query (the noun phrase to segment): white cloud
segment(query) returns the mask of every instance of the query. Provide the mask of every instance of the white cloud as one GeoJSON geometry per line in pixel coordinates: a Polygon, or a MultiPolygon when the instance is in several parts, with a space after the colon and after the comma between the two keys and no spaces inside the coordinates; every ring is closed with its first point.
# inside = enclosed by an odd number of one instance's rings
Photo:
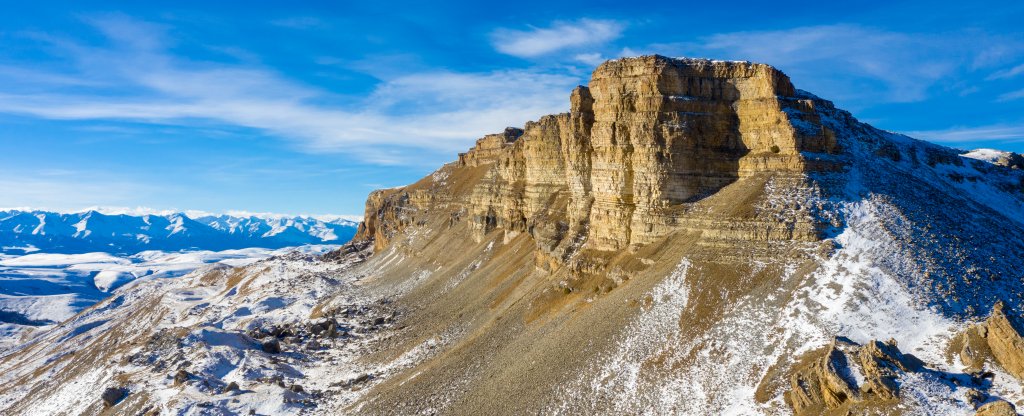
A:
{"type": "Polygon", "coordinates": [[[705,37],[696,42],[654,45],[650,47],[661,53],[681,54],[763,62],[771,64],[789,73],[797,85],[834,98],[866,103],[919,101],[928,97],[929,90],[944,80],[1011,58],[1024,50],[1024,42],[976,33],[950,33],[938,34],[894,32],[851,24],[802,27],[782,30],[721,33],[705,37]],[[1019,46],[1016,52],[1007,52],[1007,46],[1019,46]]]}
{"type": "Polygon", "coordinates": [[[1018,90],[1002,94],[998,98],[999,101],[1010,101],[1024,98],[1024,89],[1018,90]]]}
{"type": "Polygon", "coordinates": [[[564,49],[600,45],[620,37],[625,26],[617,21],[604,20],[580,19],[572,22],[556,22],[546,28],[531,27],[527,30],[521,30],[502,28],[494,30],[491,34],[492,45],[499,51],[509,55],[526,58],[536,57],[564,49]]]}
{"type": "Polygon", "coordinates": [[[294,29],[307,29],[325,26],[324,22],[318,18],[310,16],[299,16],[295,17],[284,18],[271,21],[272,25],[294,29]]]}
{"type": "Polygon", "coordinates": [[[113,179],[93,178],[88,179],[74,178],[49,178],[16,172],[6,172],[0,178],[0,206],[16,206],[29,203],[35,206],[67,209],[73,206],[86,206],[106,203],[125,204],[153,194],[155,190],[151,187],[132,182],[113,179]]]}
{"type": "Polygon", "coordinates": [[[960,126],[946,129],[934,130],[910,131],[905,133],[912,137],[938,142],[949,143],[965,143],[987,141],[998,141],[1011,142],[1024,141],[1024,125],[1013,125],[999,124],[993,125],[968,127],[960,126]]]}
{"type": "Polygon", "coordinates": [[[475,138],[549,114],[566,110],[568,93],[580,80],[575,77],[525,70],[507,70],[479,73],[432,72],[407,74],[382,81],[368,97],[350,99],[287,79],[269,68],[191,61],[168,53],[169,42],[159,27],[116,16],[92,21],[109,39],[110,45],[93,47],[53,40],[81,72],[48,74],[40,69],[31,81],[33,89],[22,88],[26,79],[0,71],[0,112],[63,120],[111,120],[181,125],[204,121],[256,129],[295,142],[305,151],[354,153],[368,162],[386,164],[401,163],[423,157],[412,149],[424,149],[439,153],[465,150],[475,138]],[[97,88],[64,88],[62,83],[69,78],[84,79],[97,88]]]}
{"type": "Polygon", "coordinates": [[[578,54],[574,56],[575,60],[588,65],[596,67],[602,63],[606,60],[600,53],[585,53],[583,54],[578,54]]]}
{"type": "Polygon", "coordinates": [[[1024,74],[1024,63],[1008,69],[997,71],[985,79],[990,80],[1003,79],[1015,77],[1019,75],[1024,74]]]}

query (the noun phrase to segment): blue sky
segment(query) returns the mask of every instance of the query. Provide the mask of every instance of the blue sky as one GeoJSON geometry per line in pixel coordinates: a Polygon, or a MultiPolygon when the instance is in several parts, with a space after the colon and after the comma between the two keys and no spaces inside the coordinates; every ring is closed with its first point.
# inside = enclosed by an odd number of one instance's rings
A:
{"type": "Polygon", "coordinates": [[[976,2],[892,1],[837,5],[832,2],[591,2],[391,2],[381,5],[351,2],[169,2],[158,8],[151,2],[16,2],[5,5],[0,24],[0,207],[28,206],[67,210],[100,205],[212,211],[361,214],[365,195],[373,189],[411,183],[468,148],[477,137],[551,113],[567,111],[570,88],[586,82],[592,69],[604,59],[647,53],[760,61],[775,65],[790,75],[797,87],[827,98],[875,126],[962,148],[992,147],[1024,152],[1024,1],[976,2]]]}

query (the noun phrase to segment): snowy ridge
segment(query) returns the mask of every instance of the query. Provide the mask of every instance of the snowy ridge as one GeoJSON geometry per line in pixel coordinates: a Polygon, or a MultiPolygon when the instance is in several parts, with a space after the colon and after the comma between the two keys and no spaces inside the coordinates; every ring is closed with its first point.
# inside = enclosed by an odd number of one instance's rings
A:
{"type": "Polygon", "coordinates": [[[40,211],[9,210],[0,212],[0,244],[4,253],[19,254],[34,251],[53,253],[83,253],[101,251],[128,255],[147,250],[223,250],[253,247],[278,248],[308,244],[340,244],[349,240],[355,233],[358,223],[344,216],[323,216],[319,219],[307,216],[290,216],[266,214],[252,214],[245,216],[172,212],[168,213],[148,213],[142,211],[131,214],[92,210],[75,213],[63,213],[40,211]]]}

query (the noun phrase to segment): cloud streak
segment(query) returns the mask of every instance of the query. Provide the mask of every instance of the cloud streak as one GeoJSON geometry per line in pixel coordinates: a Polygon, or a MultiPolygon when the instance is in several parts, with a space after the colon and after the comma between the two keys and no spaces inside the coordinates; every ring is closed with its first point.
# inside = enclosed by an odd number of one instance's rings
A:
{"type": "Polygon", "coordinates": [[[0,112],[63,120],[109,120],[181,125],[204,121],[254,129],[293,141],[304,151],[353,153],[369,161],[384,164],[408,162],[411,148],[436,152],[452,152],[466,148],[476,137],[550,113],[564,111],[568,91],[580,81],[576,77],[526,70],[507,70],[481,73],[431,72],[408,74],[381,81],[372,94],[364,98],[348,98],[289,80],[269,68],[182,59],[168,52],[171,42],[161,27],[117,16],[89,20],[110,41],[105,46],[87,46],[57,39],[44,39],[69,58],[77,72],[70,73],[38,71],[32,78],[21,77],[23,71],[0,72],[0,112]],[[79,79],[89,88],[68,84],[67,79],[79,79]],[[27,80],[33,89],[24,88],[27,80]]]}
{"type": "Polygon", "coordinates": [[[942,143],[964,143],[994,141],[1013,142],[1024,141],[1024,126],[1016,125],[1008,125],[999,124],[993,125],[970,127],[955,127],[946,129],[934,130],[910,131],[905,133],[909,136],[942,143]]]}
{"type": "Polygon", "coordinates": [[[1024,63],[1011,68],[1005,70],[997,71],[985,79],[992,80],[1012,78],[1022,74],[1024,74],[1024,63]]]}
{"type": "Polygon", "coordinates": [[[1024,99],[1024,89],[1018,90],[1002,94],[998,97],[999,101],[1009,101],[1021,99],[1024,99]]]}
{"type": "Polygon", "coordinates": [[[621,37],[625,25],[615,21],[606,20],[580,19],[572,22],[556,22],[547,28],[531,27],[527,30],[520,30],[505,28],[496,29],[491,34],[492,45],[500,52],[509,55],[525,58],[532,58],[550,54],[554,52],[567,49],[601,45],[621,37]]]}
{"type": "Polygon", "coordinates": [[[704,37],[696,42],[651,45],[649,49],[662,53],[708,56],[770,63],[787,72],[803,85],[833,97],[861,102],[913,102],[927,99],[930,90],[943,81],[974,70],[991,66],[1020,55],[1024,42],[1016,39],[990,36],[980,33],[961,33],[927,34],[895,32],[853,24],[838,24],[775,30],[722,33],[704,37]]]}

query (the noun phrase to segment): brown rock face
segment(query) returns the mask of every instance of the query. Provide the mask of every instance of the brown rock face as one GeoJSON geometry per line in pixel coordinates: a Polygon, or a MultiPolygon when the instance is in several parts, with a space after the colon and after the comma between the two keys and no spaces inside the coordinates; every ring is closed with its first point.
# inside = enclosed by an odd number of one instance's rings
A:
{"type": "Polygon", "coordinates": [[[978,416],[1018,416],[1014,405],[1004,400],[997,400],[992,402],[991,402],[984,405],[979,408],[976,414],[978,416]]]}
{"type": "MultiPolygon", "coordinates": [[[[589,87],[578,87],[571,93],[571,112],[544,117],[521,130],[510,128],[502,133],[485,136],[469,151],[460,155],[457,166],[468,168],[490,167],[466,207],[478,240],[495,229],[503,229],[509,239],[520,233],[531,233],[541,249],[555,259],[565,259],[585,243],[593,250],[615,250],[643,245],[680,227],[704,230],[717,227],[726,228],[715,232],[725,237],[815,240],[815,224],[808,223],[780,225],[770,222],[716,224],[703,218],[681,218],[677,212],[741,178],[762,174],[798,176],[808,171],[837,168],[809,155],[837,152],[834,134],[820,124],[812,99],[800,98],[787,77],[769,65],[740,62],[728,62],[647,56],[607,62],[594,71],[589,87]]],[[[367,220],[358,237],[376,237],[379,249],[389,234],[376,229],[382,216],[398,217],[407,197],[385,193],[373,193],[368,200],[367,220]]]]}
{"type": "Polygon", "coordinates": [[[825,349],[810,353],[797,364],[790,378],[790,390],[786,398],[797,415],[859,413],[872,408],[885,408],[899,402],[899,387],[897,380],[903,373],[921,371],[921,362],[900,352],[894,341],[883,342],[872,341],[862,346],[854,343],[837,340],[825,349]]]}
{"type": "MultiPolygon", "coordinates": [[[[700,414],[731,409],[728,395],[700,397],[703,388],[729,390],[756,386],[756,398],[771,415],[788,413],[777,397],[784,393],[797,414],[882,413],[915,400],[913,395],[900,396],[901,377],[921,366],[913,357],[899,352],[894,342],[840,342],[794,363],[790,357],[803,338],[790,334],[789,322],[776,308],[805,305],[798,314],[813,322],[820,298],[809,299],[803,290],[826,276],[828,290],[838,290],[863,272],[821,263],[829,260],[876,262],[899,284],[904,277],[957,303],[981,304],[985,278],[957,272],[946,259],[965,258],[958,242],[992,240],[996,233],[965,231],[998,229],[979,205],[962,204],[972,215],[952,215],[941,164],[964,167],[958,152],[874,129],[821,99],[794,89],[785,75],[768,65],[652,57],[621,59],[600,65],[588,86],[573,90],[570,110],[480,139],[475,147],[416,184],[372,193],[357,240],[374,241],[380,271],[371,268],[369,281],[390,291],[397,286],[425,325],[410,329],[416,344],[454,323],[471,326],[424,374],[381,389],[388,397],[370,404],[381,414],[422,412],[437,394],[454,396],[449,413],[700,414]],[[875,248],[844,248],[830,237],[841,230],[858,231],[880,243],[875,248]],[[665,316],[663,339],[649,338],[648,315],[665,316]],[[643,374],[634,381],[618,378],[627,362],[643,374]],[[857,204],[871,219],[847,218],[848,202],[857,204]],[[451,374],[474,374],[473,388],[464,389],[451,374]],[[665,385],[678,389],[672,405],[660,402],[665,385]],[[592,351],[608,351],[609,363],[595,363],[592,351]],[[567,386],[559,394],[538,386],[567,386]],[[623,385],[643,386],[619,396],[623,385]],[[565,408],[549,408],[547,402],[567,402],[565,408]]],[[[982,369],[990,342],[986,330],[970,336],[955,353],[982,369]]],[[[991,399],[984,382],[961,374],[944,374],[978,391],[977,405],[991,399]]],[[[1017,256],[969,254],[972,266],[1017,256]]],[[[999,253],[1019,253],[1019,240],[1006,238],[999,253]]],[[[874,302],[866,286],[865,297],[853,296],[848,302],[874,302]]],[[[913,376],[934,377],[939,371],[933,369],[913,376]]]]}
{"type": "Polygon", "coordinates": [[[958,357],[965,367],[966,371],[974,373],[984,371],[986,363],[993,362],[1001,367],[1019,380],[1024,380],[1024,338],[1015,319],[1009,316],[1003,303],[998,301],[994,306],[990,316],[982,323],[972,325],[955,337],[948,346],[947,353],[950,357],[954,356],[958,357]]]}
{"type": "Polygon", "coordinates": [[[992,314],[986,321],[988,346],[995,361],[1007,371],[1020,380],[1024,380],[1024,338],[1004,310],[1004,305],[1000,302],[994,306],[992,314]]]}
{"type": "Polygon", "coordinates": [[[800,151],[830,151],[825,131],[812,116],[802,119],[811,104],[794,98],[795,91],[787,76],[766,64],[671,59],[655,56],[612,61],[601,65],[594,73],[590,88],[594,98],[595,123],[592,129],[593,165],[592,169],[594,205],[591,215],[595,248],[622,249],[632,242],[643,243],[660,234],[660,230],[671,222],[664,212],[669,206],[694,200],[717,190],[741,177],[764,171],[801,172],[806,167],[800,151]]]}
{"type": "Polygon", "coordinates": [[[992,356],[986,339],[988,332],[986,324],[975,324],[970,326],[965,330],[952,339],[947,347],[947,355],[950,359],[954,356],[958,357],[964,366],[966,371],[974,373],[983,371],[986,360],[992,356]]]}

